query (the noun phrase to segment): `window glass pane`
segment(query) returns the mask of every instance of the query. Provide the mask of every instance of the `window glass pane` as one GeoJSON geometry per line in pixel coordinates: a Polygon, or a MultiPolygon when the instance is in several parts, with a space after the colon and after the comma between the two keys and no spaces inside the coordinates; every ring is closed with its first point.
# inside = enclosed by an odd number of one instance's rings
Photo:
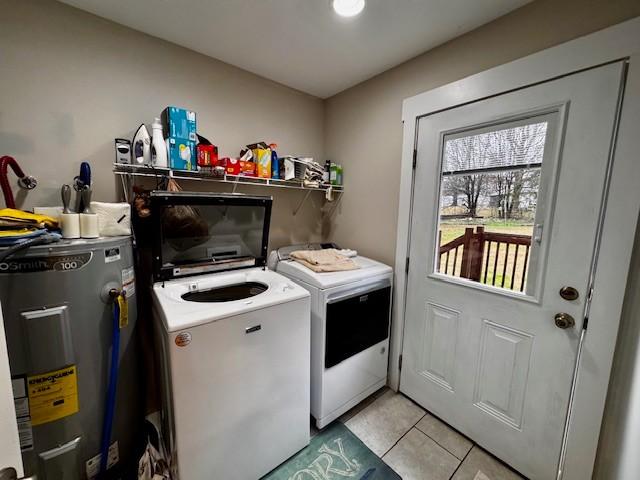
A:
{"type": "Polygon", "coordinates": [[[265,216],[265,208],[260,206],[255,207],[215,205],[170,205],[162,208],[162,256],[163,268],[195,264],[200,264],[247,258],[259,258],[262,254],[262,245],[265,216]]]}
{"type": "Polygon", "coordinates": [[[506,169],[510,167],[521,167],[531,165],[542,165],[547,126],[547,121],[476,134],[449,138],[445,141],[445,152],[442,171],[446,174],[451,174],[467,172],[473,170],[496,169],[506,169]]]}
{"type": "Polygon", "coordinates": [[[440,191],[440,213],[435,268],[436,272],[510,290],[525,292],[529,273],[534,229],[547,131],[547,121],[531,123],[508,127],[498,126],[494,130],[445,136],[444,142],[440,191]]]}

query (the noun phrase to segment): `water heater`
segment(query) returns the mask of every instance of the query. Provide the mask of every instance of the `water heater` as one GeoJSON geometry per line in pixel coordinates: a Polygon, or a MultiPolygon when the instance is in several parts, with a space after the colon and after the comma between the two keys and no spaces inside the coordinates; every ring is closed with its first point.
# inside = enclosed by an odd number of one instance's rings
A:
{"type": "Polygon", "coordinates": [[[101,439],[106,404],[113,331],[113,301],[109,295],[110,289],[125,290],[128,322],[120,327],[118,379],[115,412],[108,459],[109,470],[105,478],[128,478],[135,470],[143,419],[141,386],[139,380],[137,343],[134,334],[136,323],[136,301],[132,246],[129,236],[106,239],[64,241],[51,245],[31,247],[0,262],[0,302],[3,312],[21,450],[26,475],[36,475],[39,480],[75,480],[95,477],[99,471],[101,439]]]}

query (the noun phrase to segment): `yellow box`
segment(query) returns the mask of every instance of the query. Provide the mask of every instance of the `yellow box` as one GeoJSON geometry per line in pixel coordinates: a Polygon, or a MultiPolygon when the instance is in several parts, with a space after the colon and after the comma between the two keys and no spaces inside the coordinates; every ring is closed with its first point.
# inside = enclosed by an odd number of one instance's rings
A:
{"type": "Polygon", "coordinates": [[[257,176],[263,178],[271,178],[271,149],[254,149],[253,151],[255,163],[257,164],[257,176]]]}

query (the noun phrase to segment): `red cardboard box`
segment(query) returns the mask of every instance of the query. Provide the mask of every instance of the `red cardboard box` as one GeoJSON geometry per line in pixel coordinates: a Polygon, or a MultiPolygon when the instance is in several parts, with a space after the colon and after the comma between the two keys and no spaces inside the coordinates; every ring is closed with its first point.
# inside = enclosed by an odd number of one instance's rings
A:
{"type": "Polygon", "coordinates": [[[204,168],[212,168],[218,165],[218,149],[215,145],[211,145],[197,144],[197,163],[199,167],[204,168]]]}
{"type": "Polygon", "coordinates": [[[240,175],[241,171],[240,160],[239,160],[235,158],[224,158],[225,162],[226,172],[229,175],[240,175]]]}
{"type": "Polygon", "coordinates": [[[240,166],[241,174],[244,176],[256,177],[257,176],[256,167],[256,163],[251,161],[248,161],[240,160],[240,166]]]}

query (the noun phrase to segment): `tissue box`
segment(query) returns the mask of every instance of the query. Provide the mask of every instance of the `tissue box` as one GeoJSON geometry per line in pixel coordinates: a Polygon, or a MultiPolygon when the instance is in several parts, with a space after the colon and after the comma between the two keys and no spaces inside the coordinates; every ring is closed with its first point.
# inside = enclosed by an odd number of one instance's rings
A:
{"type": "Polygon", "coordinates": [[[166,137],[197,142],[196,131],[196,113],[182,108],[170,106],[163,110],[161,116],[161,120],[165,137],[166,137]]]}
{"type": "Polygon", "coordinates": [[[168,147],[169,165],[171,169],[182,170],[196,170],[196,143],[192,141],[170,137],[167,139],[168,147]]]}

